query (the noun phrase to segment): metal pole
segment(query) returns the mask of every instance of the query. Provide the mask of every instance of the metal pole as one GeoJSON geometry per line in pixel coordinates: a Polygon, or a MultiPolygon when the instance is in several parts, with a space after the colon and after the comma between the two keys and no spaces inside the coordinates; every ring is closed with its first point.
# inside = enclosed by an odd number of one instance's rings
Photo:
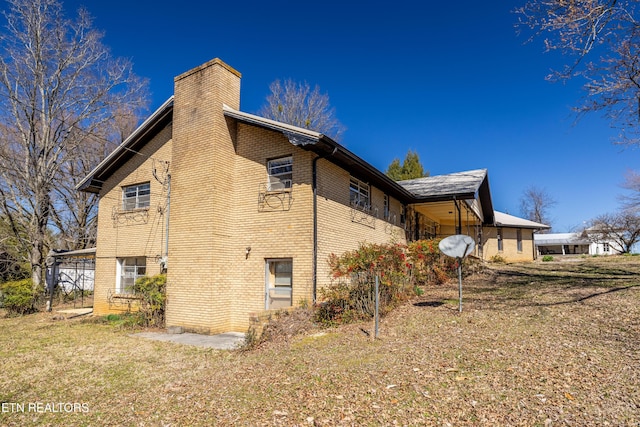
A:
{"type": "Polygon", "coordinates": [[[463,259],[459,258],[457,259],[458,263],[458,269],[459,289],[459,311],[461,314],[462,310],[462,279],[461,268],[462,260],[463,259]]]}
{"type": "Polygon", "coordinates": [[[378,322],[379,304],[379,277],[380,276],[376,275],[375,280],[375,332],[374,336],[377,340],[378,336],[378,328],[379,320],[378,322]]]}

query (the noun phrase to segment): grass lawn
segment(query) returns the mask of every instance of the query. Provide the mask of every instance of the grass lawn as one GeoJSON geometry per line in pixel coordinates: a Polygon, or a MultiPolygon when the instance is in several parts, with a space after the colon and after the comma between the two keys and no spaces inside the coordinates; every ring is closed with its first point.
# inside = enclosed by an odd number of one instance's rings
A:
{"type": "Polygon", "coordinates": [[[192,425],[305,426],[376,426],[380,425],[489,426],[638,426],[640,422],[640,257],[601,257],[549,263],[490,265],[485,272],[463,279],[464,297],[463,313],[458,313],[457,282],[425,290],[425,294],[380,320],[380,339],[373,340],[373,322],[328,329],[312,329],[301,335],[281,335],[251,351],[218,351],[134,338],[131,330],[95,320],[55,320],[47,313],[0,320],[0,426],[52,425],[57,426],[188,426],[192,425]]]}

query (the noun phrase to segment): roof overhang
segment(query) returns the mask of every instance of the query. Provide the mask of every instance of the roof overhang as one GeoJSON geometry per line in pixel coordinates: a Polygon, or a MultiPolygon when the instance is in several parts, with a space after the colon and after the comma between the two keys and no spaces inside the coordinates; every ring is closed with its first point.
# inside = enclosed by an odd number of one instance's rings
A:
{"type": "Polygon", "coordinates": [[[76,190],[94,193],[99,193],[105,180],[132,157],[152,138],[172,121],[173,113],[173,95],[164,103],[151,115],[126,139],[99,164],[76,186],[76,190]]]}
{"type": "Polygon", "coordinates": [[[414,204],[430,204],[444,202],[452,202],[465,201],[471,210],[475,210],[483,224],[494,224],[494,213],[488,178],[487,169],[479,169],[449,174],[426,177],[403,181],[399,183],[414,195],[414,204]]]}
{"type": "Polygon", "coordinates": [[[414,195],[399,184],[361,158],[350,151],[326,135],[307,129],[294,126],[236,110],[224,105],[223,109],[225,116],[229,117],[246,124],[280,132],[294,145],[317,154],[321,157],[340,166],[358,178],[363,180],[398,199],[404,203],[411,203],[414,199],[414,195]]]}
{"type": "Polygon", "coordinates": [[[539,223],[497,211],[494,212],[495,218],[495,226],[498,227],[526,228],[528,229],[541,230],[550,229],[551,227],[545,224],[539,223]]]}

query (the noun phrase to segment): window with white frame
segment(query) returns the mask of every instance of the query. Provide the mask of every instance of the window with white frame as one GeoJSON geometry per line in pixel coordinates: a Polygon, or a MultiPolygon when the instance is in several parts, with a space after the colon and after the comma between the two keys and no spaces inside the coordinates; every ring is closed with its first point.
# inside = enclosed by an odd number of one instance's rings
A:
{"type": "Polygon", "coordinates": [[[146,275],[146,257],[127,257],[117,259],[117,273],[116,294],[134,294],[134,286],[137,279],[146,275]]]}
{"type": "Polygon", "coordinates": [[[603,245],[603,252],[610,252],[610,246],[608,242],[605,242],[601,245],[603,245]]]}
{"type": "Polygon", "coordinates": [[[150,182],[123,187],[123,203],[122,207],[124,211],[144,208],[148,208],[150,205],[150,182]]]}
{"type": "Polygon", "coordinates": [[[498,251],[502,252],[503,250],[503,232],[502,228],[497,228],[497,245],[498,251]]]}
{"type": "Polygon", "coordinates": [[[366,210],[370,210],[370,189],[369,185],[357,179],[352,177],[350,180],[350,202],[351,206],[366,210]]]}
{"type": "Polygon", "coordinates": [[[268,183],[267,191],[279,191],[291,189],[292,185],[292,179],[293,157],[291,156],[284,157],[270,160],[267,163],[268,183]]]}
{"type": "Polygon", "coordinates": [[[282,259],[266,259],[266,290],[267,292],[266,309],[276,309],[290,307],[292,306],[292,272],[293,262],[291,258],[286,258],[282,259]]]}
{"type": "Polygon", "coordinates": [[[523,250],[522,233],[522,232],[521,228],[520,230],[519,228],[517,231],[517,250],[520,254],[523,250]]]}

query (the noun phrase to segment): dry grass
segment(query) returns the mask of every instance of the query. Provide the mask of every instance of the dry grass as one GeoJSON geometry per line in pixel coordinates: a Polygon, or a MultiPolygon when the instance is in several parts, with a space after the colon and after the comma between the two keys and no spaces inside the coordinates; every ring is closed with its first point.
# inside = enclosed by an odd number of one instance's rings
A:
{"type": "Polygon", "coordinates": [[[306,329],[304,333],[277,339],[248,352],[214,351],[134,338],[113,325],[73,320],[53,321],[48,313],[0,320],[0,402],[24,404],[25,412],[0,411],[0,425],[138,425],[143,426],[224,425],[272,426],[336,425],[549,426],[639,426],[640,418],[640,257],[585,258],[579,261],[493,266],[487,272],[464,279],[464,312],[458,313],[457,282],[427,290],[424,295],[381,320],[379,340],[371,339],[373,324],[367,323],[326,330],[306,329]],[[87,411],[74,413],[28,412],[28,403],[84,403],[87,411]]]}

